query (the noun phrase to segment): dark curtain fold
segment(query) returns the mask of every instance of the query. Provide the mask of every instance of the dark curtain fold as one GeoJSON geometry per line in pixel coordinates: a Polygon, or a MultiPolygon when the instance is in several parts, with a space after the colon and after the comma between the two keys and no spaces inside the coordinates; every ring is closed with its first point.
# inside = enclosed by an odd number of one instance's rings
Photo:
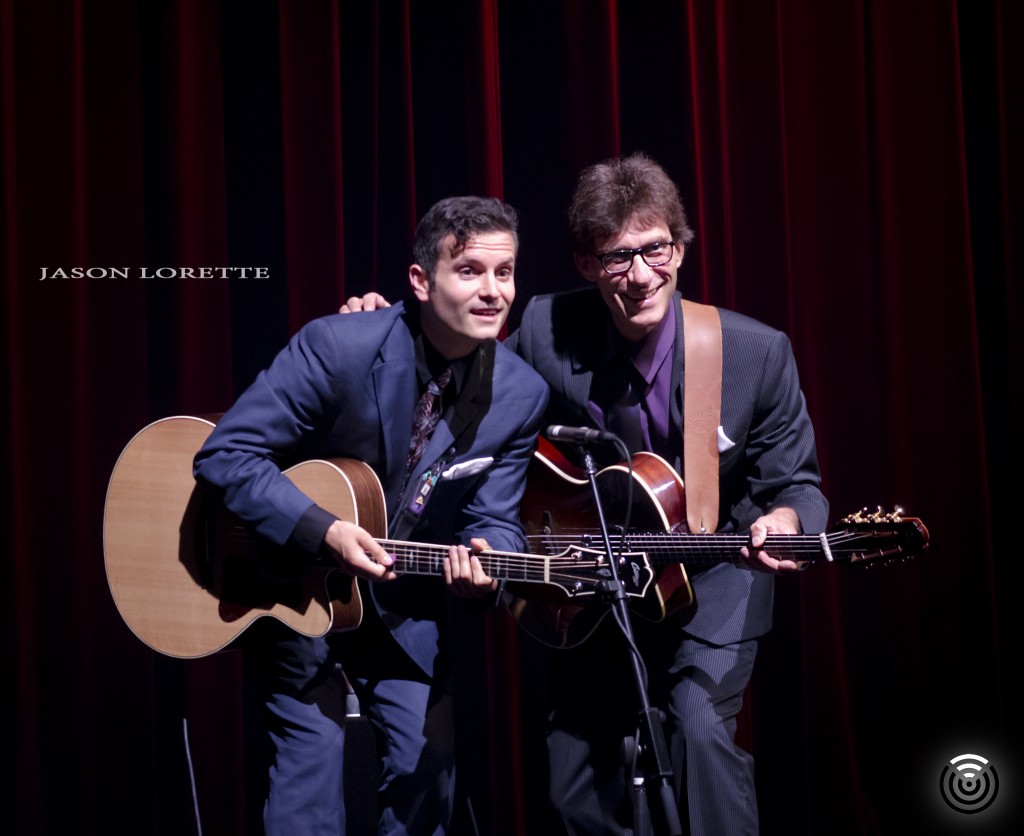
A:
{"type": "Polygon", "coordinates": [[[341,211],[343,191],[339,14],[336,6],[324,4],[280,4],[282,158],[284,186],[286,275],[306,276],[313,287],[297,282],[288,284],[289,330],[296,331],[304,322],[325,314],[320,299],[337,295],[344,289],[344,252],[345,230],[341,211]],[[318,207],[319,211],[311,214],[310,207],[318,207]]]}
{"type": "MultiPolygon", "coordinates": [[[[486,0],[439,2],[85,2],[0,0],[3,186],[3,437],[4,651],[12,681],[2,703],[13,770],[5,783],[0,826],[5,832],[196,832],[196,809],[206,833],[258,833],[265,744],[237,652],[184,661],[159,656],[129,632],[109,595],[101,545],[106,484],[122,449],[152,419],[223,411],[301,324],[370,289],[402,297],[417,217],[442,196],[475,191],[504,197],[521,212],[518,293],[510,328],[531,294],[579,286],[568,252],[565,211],[582,165],[639,149],[658,159],[679,184],[696,236],[681,274],[691,298],[734,308],[787,331],[795,347],[834,520],[863,507],[903,505],[931,529],[931,549],[918,559],[875,570],[823,566],[778,582],[775,630],[765,638],[741,720],[740,741],[755,754],[764,833],[942,832],[958,823],[938,796],[939,773],[953,755],[977,751],[1011,774],[1024,768],[1012,744],[1020,730],[1004,683],[1012,633],[1013,531],[1024,359],[1019,343],[1021,207],[1022,6],[1011,2],[835,0],[550,3],[545,8],[486,0]],[[181,274],[213,267],[210,279],[181,274]]],[[[535,648],[500,611],[473,645],[480,665],[464,686],[472,816],[481,834],[555,833],[544,798],[543,667],[558,657],[535,648]]],[[[1008,783],[985,826],[1008,820],[1014,803],[1008,783]]]]}

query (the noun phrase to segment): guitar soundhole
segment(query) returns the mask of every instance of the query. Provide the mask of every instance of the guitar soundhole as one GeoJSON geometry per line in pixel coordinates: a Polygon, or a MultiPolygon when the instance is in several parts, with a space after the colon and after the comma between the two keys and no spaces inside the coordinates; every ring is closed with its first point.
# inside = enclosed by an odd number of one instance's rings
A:
{"type": "Polygon", "coordinates": [[[268,608],[276,602],[293,609],[299,607],[304,596],[304,558],[290,550],[266,547],[257,549],[248,555],[225,555],[220,568],[225,577],[220,597],[223,603],[254,608],[268,608]]]}
{"type": "Polygon", "coordinates": [[[206,508],[205,521],[204,574],[209,580],[210,587],[218,599],[221,617],[229,622],[243,617],[252,610],[270,610],[277,604],[293,610],[303,610],[309,598],[303,574],[309,559],[295,547],[278,547],[257,536],[237,517],[216,506],[206,508]]]}
{"type": "Polygon", "coordinates": [[[212,506],[205,492],[197,485],[190,495],[180,524],[178,558],[196,584],[204,589],[211,589],[214,583],[212,562],[210,558],[210,523],[212,506]]]}

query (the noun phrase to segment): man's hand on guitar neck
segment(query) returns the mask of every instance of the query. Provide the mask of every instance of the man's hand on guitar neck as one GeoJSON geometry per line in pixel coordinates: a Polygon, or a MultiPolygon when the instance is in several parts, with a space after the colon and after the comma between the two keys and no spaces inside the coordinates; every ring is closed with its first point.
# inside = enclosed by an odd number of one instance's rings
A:
{"type": "Polygon", "coordinates": [[[338,565],[351,575],[371,581],[386,581],[394,579],[397,575],[391,568],[393,559],[368,531],[353,523],[337,520],[329,527],[324,540],[325,544],[331,551],[338,565]]]}
{"type": "Polygon", "coordinates": [[[460,597],[480,597],[496,589],[498,583],[486,575],[477,554],[490,549],[486,540],[479,538],[471,538],[472,552],[464,546],[451,546],[448,558],[444,559],[444,578],[454,594],[460,597]]]}
{"type": "Polygon", "coordinates": [[[787,559],[777,559],[761,548],[769,535],[794,535],[800,533],[800,521],[794,509],[779,507],[774,509],[768,514],[757,519],[751,526],[751,548],[743,547],[741,553],[744,565],[756,571],[767,572],[787,572],[798,571],[806,567],[806,562],[799,562],[787,559]],[[750,551],[754,551],[753,557],[750,551]]]}
{"type": "MultiPolygon", "coordinates": [[[[398,576],[394,569],[394,559],[370,533],[354,523],[336,520],[328,529],[324,542],[331,551],[338,566],[352,576],[375,582],[394,580],[398,576]]],[[[497,582],[486,575],[477,554],[490,549],[486,540],[474,537],[471,541],[472,552],[464,546],[450,546],[448,557],[443,559],[445,582],[458,597],[481,597],[497,588],[497,582]]]]}

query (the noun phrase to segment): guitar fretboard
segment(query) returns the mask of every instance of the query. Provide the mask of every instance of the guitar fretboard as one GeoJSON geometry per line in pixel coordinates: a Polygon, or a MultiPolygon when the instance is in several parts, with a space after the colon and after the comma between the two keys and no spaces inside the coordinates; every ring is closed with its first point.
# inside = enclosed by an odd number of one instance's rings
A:
{"type": "MultiPolygon", "coordinates": [[[[554,558],[543,556],[488,551],[477,555],[486,574],[493,579],[530,582],[546,580],[554,558]]],[[[399,541],[377,540],[395,558],[394,569],[398,574],[431,575],[444,575],[443,561],[449,554],[448,547],[399,541]]]]}
{"type": "MultiPolygon", "coordinates": [[[[480,560],[484,571],[491,579],[557,585],[569,591],[593,589],[595,585],[609,577],[607,558],[595,550],[584,548],[576,543],[567,543],[560,553],[551,555],[527,554],[487,551],[476,555],[480,560]]],[[[449,547],[400,541],[377,540],[394,558],[394,571],[399,574],[444,576],[443,560],[449,555],[449,547]]],[[[641,591],[650,579],[649,574],[641,574],[635,581],[626,586],[641,591]]],[[[624,556],[631,559],[637,555],[630,553],[624,556]]]]}
{"type": "MultiPolygon", "coordinates": [[[[847,559],[852,560],[901,555],[905,550],[905,543],[895,530],[884,526],[860,530],[854,529],[834,532],[824,535],[769,535],[762,548],[774,557],[796,561],[847,559]]],[[[741,548],[750,544],[750,536],[743,534],[702,534],[664,532],[628,534],[624,543],[621,534],[609,537],[614,553],[623,548],[632,552],[645,552],[653,565],[684,562],[691,568],[706,568],[720,563],[739,561],[741,548]]],[[[529,535],[528,542],[539,553],[554,553],[573,545],[597,548],[603,541],[599,534],[591,529],[547,534],[529,535]]]]}

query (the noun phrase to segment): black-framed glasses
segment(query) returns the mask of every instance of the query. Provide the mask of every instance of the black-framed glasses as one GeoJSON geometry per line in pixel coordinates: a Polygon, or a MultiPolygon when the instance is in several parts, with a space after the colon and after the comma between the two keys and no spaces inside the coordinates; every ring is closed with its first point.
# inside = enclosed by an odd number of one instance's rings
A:
{"type": "Polygon", "coordinates": [[[651,267],[657,267],[666,264],[672,257],[674,250],[674,241],[654,242],[639,248],[631,249],[622,249],[604,253],[594,253],[608,274],[618,274],[627,272],[631,267],[635,256],[639,254],[646,264],[651,267]]]}

